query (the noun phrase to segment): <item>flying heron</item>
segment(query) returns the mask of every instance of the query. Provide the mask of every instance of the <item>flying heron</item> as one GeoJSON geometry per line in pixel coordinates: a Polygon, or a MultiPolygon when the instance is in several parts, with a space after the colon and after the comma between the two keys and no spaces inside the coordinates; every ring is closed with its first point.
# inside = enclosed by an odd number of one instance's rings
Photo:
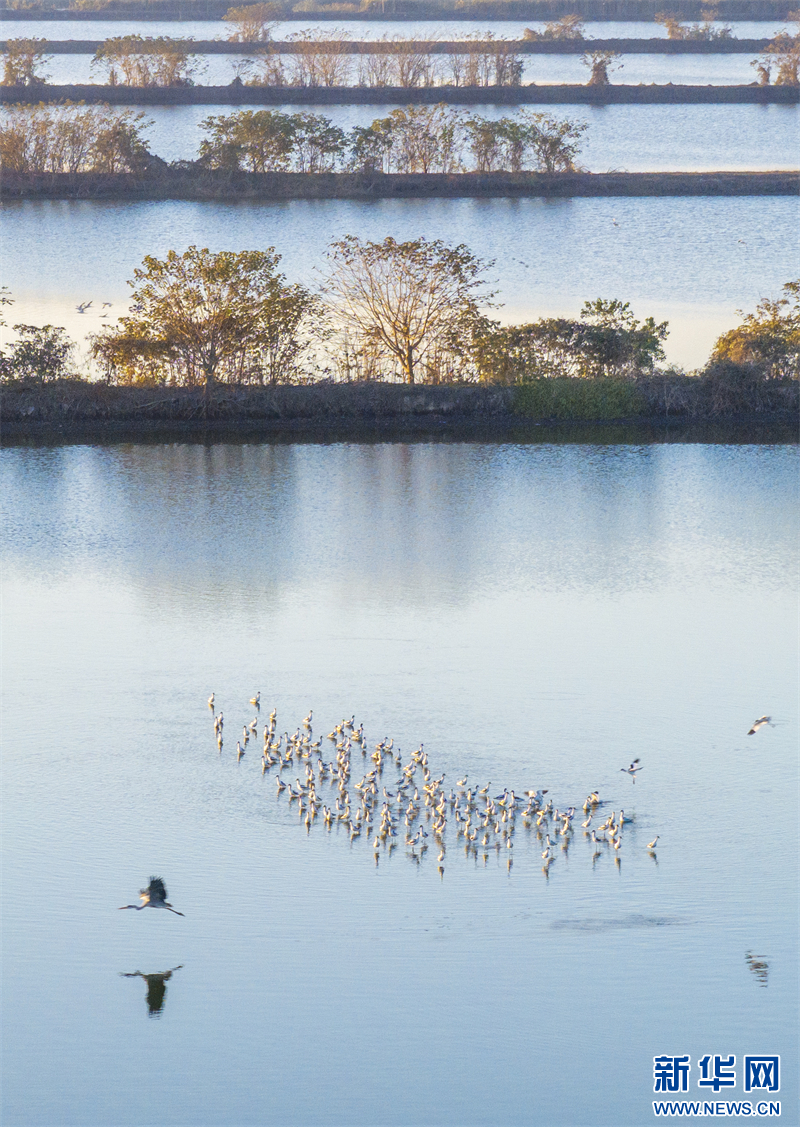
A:
{"type": "Polygon", "coordinates": [[[140,890],[140,898],[142,902],[140,905],[133,904],[121,906],[119,910],[131,909],[138,910],[148,907],[165,909],[181,916],[185,914],[174,909],[167,900],[167,891],[163,879],[159,877],[151,877],[148,888],[140,890]]]}

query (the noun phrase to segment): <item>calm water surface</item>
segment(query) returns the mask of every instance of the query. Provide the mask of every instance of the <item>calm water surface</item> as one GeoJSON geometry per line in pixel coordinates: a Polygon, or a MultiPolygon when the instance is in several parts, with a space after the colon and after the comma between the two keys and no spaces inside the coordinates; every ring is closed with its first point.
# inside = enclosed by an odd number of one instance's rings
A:
{"type": "Polygon", "coordinates": [[[4,1123],[10,1125],[499,1124],[638,1127],[650,1121],[654,1054],[781,1053],[783,1121],[797,1108],[797,456],[793,447],[421,445],[138,446],[7,449],[1,455],[4,544],[4,1123]],[[618,866],[577,833],[544,877],[536,831],[517,830],[512,868],[501,855],[468,857],[450,833],[442,878],[432,849],[418,864],[401,847],[374,862],[369,841],[302,825],[250,751],[237,766],[232,749],[256,689],[290,732],[313,706],[316,735],[355,712],[371,744],[390,733],[406,754],[424,740],[434,774],[502,788],[546,787],[562,809],[598,787],[608,811],[632,813],[618,866]],[[184,917],[116,912],[152,873],[162,873],[184,917]],[[213,688],[226,717],[226,745],[218,756],[205,699],[213,688]],[[175,969],[162,992],[134,977],[175,969]],[[747,738],[750,722],[767,711],[777,724],[747,738]],[[619,768],[639,756],[643,767],[635,785],[619,768]],[[747,953],[768,965],[759,977],[748,968],[747,953]],[[657,859],[643,845],[660,833],[657,859]]]}
{"type": "Polygon", "coordinates": [[[282,267],[289,278],[318,286],[329,241],[354,231],[366,239],[427,237],[466,243],[481,258],[494,260],[501,317],[515,322],[551,314],[575,316],[584,301],[599,296],[628,299],[638,317],[652,315],[670,321],[671,333],[666,346],[670,361],[694,367],[703,365],[717,336],[737,323],[736,309],[752,309],[762,295],[779,295],[781,286],[797,274],[798,201],[790,197],[636,199],[380,201],[368,204],[348,200],[253,204],[165,202],[120,204],[53,202],[3,205],[0,244],[5,280],[16,300],[9,321],[65,325],[76,339],[103,326],[102,301],[112,301],[112,318],[123,308],[129,292],[125,283],[146,254],[159,256],[194,243],[214,250],[276,247],[283,256],[282,267]],[[75,312],[76,303],[92,299],[95,304],[83,317],[75,312]]]}
{"type": "MultiPolygon", "coordinates": [[[[490,33],[499,38],[522,39],[527,26],[544,29],[543,21],[414,21],[366,21],[348,20],[338,26],[331,21],[293,20],[277,22],[272,37],[280,39],[312,29],[321,30],[330,38],[345,37],[355,40],[388,38],[449,40],[490,33]]],[[[132,34],[154,37],[163,36],[200,39],[228,39],[230,26],[222,21],[58,20],[0,20],[2,38],[33,38],[92,40],[132,34]]],[[[584,25],[587,38],[667,38],[667,30],[651,21],[589,21],[584,25]]],[[[771,21],[729,21],[733,35],[738,39],[770,37],[787,25],[771,21]]]]}

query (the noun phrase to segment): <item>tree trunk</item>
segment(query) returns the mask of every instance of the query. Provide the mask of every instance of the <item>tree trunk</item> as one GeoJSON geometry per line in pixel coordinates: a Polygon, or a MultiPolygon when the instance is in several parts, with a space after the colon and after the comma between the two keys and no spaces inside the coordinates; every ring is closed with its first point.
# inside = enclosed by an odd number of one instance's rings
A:
{"type": "Polygon", "coordinates": [[[414,372],[413,346],[409,344],[406,349],[406,353],[404,359],[404,367],[406,375],[406,382],[410,385],[414,385],[415,381],[414,372]]]}

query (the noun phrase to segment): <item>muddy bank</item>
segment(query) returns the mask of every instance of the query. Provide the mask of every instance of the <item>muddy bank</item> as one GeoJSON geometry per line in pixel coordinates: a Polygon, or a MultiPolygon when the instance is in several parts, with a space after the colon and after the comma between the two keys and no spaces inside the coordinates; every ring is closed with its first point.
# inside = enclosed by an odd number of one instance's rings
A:
{"type": "MultiPolygon", "coordinates": [[[[652,21],[656,13],[663,10],[663,0],[522,0],[494,0],[490,2],[435,3],[412,0],[369,0],[363,4],[354,4],[351,11],[341,11],[342,5],[320,3],[320,11],[296,13],[294,0],[278,5],[282,10],[280,19],[301,18],[316,21],[330,20],[340,23],[355,19],[360,21],[445,19],[449,21],[482,19],[501,20],[549,20],[576,13],[588,21],[624,20],[629,21],[652,21]]],[[[89,11],[33,6],[23,9],[0,9],[0,18],[8,22],[34,19],[91,21],[96,19],[187,20],[221,19],[231,6],[230,0],[187,0],[141,3],[136,0],[112,0],[108,4],[89,11]]],[[[715,6],[719,20],[785,20],[794,3],[783,0],[718,0],[715,6]]],[[[668,9],[683,19],[700,20],[707,5],[704,0],[673,0],[668,9]]]]}
{"type": "Polygon", "coordinates": [[[567,428],[590,425],[638,427],[641,435],[661,436],[669,426],[697,436],[696,441],[725,441],[738,432],[740,441],[796,442],[799,399],[797,383],[730,390],[711,386],[708,380],[675,376],[636,382],[553,380],[517,387],[461,385],[411,387],[379,383],[263,387],[217,386],[207,398],[199,389],[119,387],[69,381],[42,387],[5,387],[0,396],[0,440],[5,444],[96,441],[257,440],[311,441],[424,439],[445,437],[478,440],[542,440],[537,429],[544,425],[567,428]]]}
{"type": "MultiPolygon", "coordinates": [[[[554,54],[582,54],[588,50],[607,50],[622,53],[678,55],[687,54],[715,54],[758,53],[768,45],[769,39],[732,39],[703,40],[635,39],[544,40],[540,41],[508,40],[508,44],[516,53],[525,55],[554,54]]],[[[314,43],[315,52],[348,55],[365,54],[398,54],[407,51],[429,54],[451,54],[465,49],[465,40],[353,41],[332,41],[314,43]]],[[[186,46],[196,55],[249,55],[264,50],[264,43],[242,43],[223,40],[185,40],[186,46]]],[[[54,55],[94,54],[105,40],[49,40],[42,47],[43,52],[54,55]]],[[[271,40],[270,53],[291,55],[303,52],[303,46],[291,41],[271,40]]],[[[471,40],[469,44],[471,51],[482,46],[479,42],[471,40]]],[[[0,52],[6,51],[7,41],[1,40],[0,52]]]]}
{"type": "Polygon", "coordinates": [[[109,86],[94,84],[57,86],[44,84],[36,86],[0,86],[0,104],[33,104],[65,101],[141,106],[152,105],[393,105],[449,103],[454,105],[651,104],[799,104],[800,87],[747,85],[690,86],[669,84],[588,86],[584,85],[529,85],[517,87],[459,87],[444,85],[426,88],[358,87],[234,86],[146,87],[109,86]]]}
{"type": "Polygon", "coordinates": [[[148,174],[41,173],[33,174],[6,172],[0,178],[0,200],[72,199],[77,200],[126,200],[265,201],[299,199],[369,199],[547,197],[766,196],[800,194],[800,172],[638,173],[473,173],[453,174],[305,173],[255,173],[163,168],[148,174]]]}

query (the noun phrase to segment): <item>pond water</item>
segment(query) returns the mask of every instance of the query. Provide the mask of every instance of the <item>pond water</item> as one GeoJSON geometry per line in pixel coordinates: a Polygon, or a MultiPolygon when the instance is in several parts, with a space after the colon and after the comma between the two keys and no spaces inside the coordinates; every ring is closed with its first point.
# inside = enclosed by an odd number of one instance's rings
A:
{"type": "MultiPolygon", "coordinates": [[[[797,448],[776,446],[428,444],[134,446],[7,449],[1,452],[4,553],[4,1123],[9,1127],[141,1125],[542,1125],[640,1127],[653,1117],[653,1056],[690,1054],[690,1099],[742,1100],[742,1056],[781,1054],[781,1101],[787,1123],[797,1105],[797,448]],[[518,817],[512,848],[466,851],[450,814],[440,874],[435,845],[420,855],[400,844],[392,851],[317,822],[308,829],[259,763],[260,734],[237,763],[234,745],[260,690],[262,719],[277,706],[279,731],[294,731],[310,709],[326,762],[335,754],[325,734],[345,716],[364,722],[368,747],[391,735],[405,764],[422,741],[434,776],[450,787],[545,788],[557,807],[578,806],[572,841],[543,872],[543,840],[518,817]],[[623,808],[629,817],[618,855],[583,836],[579,807],[594,788],[603,800],[593,825],[623,808]],[[153,874],[163,875],[179,916],[117,912],[153,874]],[[697,1088],[699,1057],[735,1053],[738,1083],[716,1096],[697,1088]],[[206,699],[212,690],[227,722],[219,755],[206,699]],[[766,712],[776,723],[748,738],[749,724],[766,712]],[[636,781],[620,769],[639,759],[636,781]]],[[[393,792],[399,768],[387,764],[379,783],[393,792]]],[[[356,746],[351,783],[367,770],[356,746]]]]}
{"type": "MultiPolygon", "coordinates": [[[[415,39],[454,39],[489,33],[498,38],[522,39],[526,27],[544,29],[543,21],[477,21],[467,20],[445,21],[365,21],[349,20],[337,25],[332,21],[310,20],[278,21],[272,35],[277,39],[321,28],[329,38],[345,37],[355,40],[390,38],[415,39]]],[[[3,38],[34,38],[92,40],[135,34],[152,37],[167,36],[207,40],[229,38],[230,26],[223,21],[53,20],[4,20],[0,17],[3,38]]],[[[655,22],[635,21],[588,22],[584,25],[586,38],[667,38],[666,30],[655,22]]],[[[738,39],[768,38],[787,25],[774,21],[731,21],[732,35],[738,39]]]]}
{"type": "MultiPolygon", "coordinates": [[[[625,54],[621,67],[611,72],[614,84],[638,84],[642,83],[703,85],[748,84],[754,81],[755,73],[751,65],[754,55],[743,54],[721,55],[678,55],[674,56],[625,54]]],[[[589,72],[578,56],[566,55],[523,56],[523,82],[549,85],[562,83],[585,84],[589,72]]],[[[42,69],[52,84],[104,83],[108,73],[105,67],[92,64],[92,55],[53,55],[42,69]]],[[[196,84],[227,85],[232,81],[242,61],[240,56],[202,56],[193,78],[196,84]]],[[[436,56],[433,60],[438,83],[451,81],[451,72],[445,56],[436,56]]],[[[358,76],[357,62],[351,58],[348,62],[349,72],[341,84],[357,84],[358,76]]],[[[292,72],[292,56],[286,56],[284,60],[290,79],[292,72]]],[[[253,74],[259,71],[256,64],[253,74]]]]}
{"type": "Polygon", "coordinates": [[[778,296],[782,285],[797,275],[796,241],[799,201],[792,197],[551,199],[547,200],[310,201],[246,204],[173,202],[120,203],[48,202],[3,205],[0,246],[5,281],[17,302],[5,315],[8,322],[63,324],[76,339],[96,331],[123,310],[129,292],[126,283],[146,254],[159,256],[194,243],[214,250],[276,247],[288,278],[319,286],[328,242],[353,232],[366,239],[436,237],[450,244],[465,243],[481,258],[496,260],[490,276],[496,279],[502,319],[516,322],[546,315],[577,315],[583,302],[602,295],[630,301],[637,316],[669,320],[671,333],[666,345],[669,361],[696,368],[704,363],[717,336],[738,323],[736,309],[752,309],[762,295],[778,296]],[[76,313],[76,304],[91,300],[94,305],[83,315],[76,313]]]}

